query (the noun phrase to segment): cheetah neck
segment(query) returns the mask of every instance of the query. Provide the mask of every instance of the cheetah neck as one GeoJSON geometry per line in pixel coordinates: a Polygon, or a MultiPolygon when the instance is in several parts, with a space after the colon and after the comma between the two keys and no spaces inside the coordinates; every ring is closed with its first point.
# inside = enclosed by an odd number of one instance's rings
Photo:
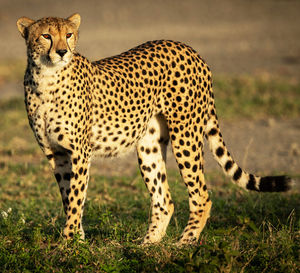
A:
{"type": "Polygon", "coordinates": [[[46,99],[46,100],[50,99],[53,95],[54,91],[58,86],[59,82],[59,78],[62,74],[62,73],[65,68],[60,66],[55,66],[51,67],[43,65],[37,65],[29,59],[27,67],[27,78],[31,79],[26,83],[31,93],[35,94],[42,99],[46,99]]]}

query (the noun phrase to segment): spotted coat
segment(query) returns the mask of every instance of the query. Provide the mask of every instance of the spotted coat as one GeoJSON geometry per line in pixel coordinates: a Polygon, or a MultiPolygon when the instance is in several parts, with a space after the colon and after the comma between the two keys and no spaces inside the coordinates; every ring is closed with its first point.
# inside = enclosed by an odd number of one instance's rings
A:
{"type": "Polygon", "coordinates": [[[143,242],[148,243],[160,242],[165,233],[174,209],[166,173],[166,147],[170,143],[184,182],[189,191],[189,219],[180,239],[180,244],[196,242],[210,215],[211,202],[204,179],[203,170],[203,147],[205,136],[214,156],[226,174],[239,186],[253,191],[286,191],[289,187],[289,179],[285,177],[259,177],[245,172],[236,164],[226,148],[219,128],[214,101],[211,72],[204,60],[190,47],[182,43],[162,40],[148,42],[116,56],[92,62],[75,52],[80,21],[80,16],[75,14],[66,19],[50,17],[34,21],[25,17],[19,19],[17,25],[27,44],[28,64],[24,80],[26,109],[31,127],[39,144],[50,162],[59,186],[67,219],[63,234],[68,239],[78,232],[84,237],[81,221],[88,183],[91,158],[95,155],[106,157],[119,156],[135,146],[138,156],[138,161],[143,178],[151,197],[151,221],[143,242]]]}

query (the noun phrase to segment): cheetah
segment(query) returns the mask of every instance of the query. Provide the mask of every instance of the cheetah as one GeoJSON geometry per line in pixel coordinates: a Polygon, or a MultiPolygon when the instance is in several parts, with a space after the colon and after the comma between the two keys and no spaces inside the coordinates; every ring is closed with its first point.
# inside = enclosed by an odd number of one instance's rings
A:
{"type": "Polygon", "coordinates": [[[204,179],[203,168],[203,153],[204,137],[208,140],[210,150],[226,175],[236,184],[245,189],[260,192],[272,192],[287,191],[291,185],[291,178],[284,176],[274,176],[260,177],[246,172],[239,167],[226,148],[218,123],[213,95],[211,71],[203,59],[190,47],[182,43],[168,40],[149,41],[119,55],[92,62],[75,51],[81,18],[77,13],[65,19],[52,17],[43,18],[36,21],[22,16],[17,22],[17,27],[26,42],[27,50],[27,67],[24,78],[25,103],[30,126],[40,147],[49,161],[60,189],[66,220],[63,235],[67,240],[78,234],[84,240],[82,221],[83,210],[88,185],[90,164],[93,156],[114,157],[124,154],[130,149],[136,147],[140,171],[151,198],[151,217],[147,232],[143,240],[143,244],[158,243],[164,236],[174,209],[166,173],[166,148],[170,141],[180,172],[189,194],[189,220],[179,240],[180,245],[196,243],[209,217],[212,204],[204,179]]]}

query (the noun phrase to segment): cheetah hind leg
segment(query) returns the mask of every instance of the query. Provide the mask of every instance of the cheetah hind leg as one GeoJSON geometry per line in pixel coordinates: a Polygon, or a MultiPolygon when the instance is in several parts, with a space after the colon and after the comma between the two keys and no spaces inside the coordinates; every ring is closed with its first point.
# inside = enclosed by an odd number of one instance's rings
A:
{"type": "Polygon", "coordinates": [[[144,238],[143,243],[144,244],[156,243],[160,241],[165,234],[168,225],[174,210],[174,207],[169,188],[166,175],[165,160],[166,162],[166,150],[169,138],[167,127],[164,118],[161,116],[155,116],[149,121],[148,128],[144,137],[139,142],[137,146],[137,151],[140,168],[145,183],[151,197],[151,218],[147,233],[144,238]]]}
{"type": "Polygon", "coordinates": [[[198,241],[200,234],[205,226],[210,214],[212,203],[210,200],[206,185],[205,184],[203,170],[203,156],[202,152],[203,142],[203,136],[199,133],[197,137],[192,137],[189,132],[191,132],[193,128],[186,128],[182,126],[187,131],[182,133],[187,137],[182,138],[174,133],[179,130],[173,128],[171,135],[173,153],[174,153],[180,172],[186,186],[187,186],[189,195],[189,219],[177,245],[194,244],[198,241]]]}

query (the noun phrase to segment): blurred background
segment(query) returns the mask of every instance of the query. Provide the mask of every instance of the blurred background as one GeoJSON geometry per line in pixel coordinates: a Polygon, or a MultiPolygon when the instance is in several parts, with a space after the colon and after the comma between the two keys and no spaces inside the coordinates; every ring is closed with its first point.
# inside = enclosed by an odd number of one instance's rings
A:
{"type": "Polygon", "coordinates": [[[230,0],[226,1],[218,0],[205,1],[197,0],[112,0],[108,1],[94,0],[67,0],[63,1],[57,0],[48,1],[34,0],[0,0],[0,32],[1,36],[0,53],[0,60],[13,59],[24,59],[25,55],[24,43],[16,29],[16,21],[21,15],[36,19],[46,16],[66,17],[76,12],[80,13],[82,17],[80,40],[78,50],[92,60],[119,53],[146,41],[156,39],[170,39],[182,41],[190,45],[202,55],[210,65],[215,74],[224,73],[267,73],[292,76],[300,76],[300,18],[299,14],[300,6],[300,1],[294,0],[230,0]]]}
{"type": "Polygon", "coordinates": [[[11,272],[227,272],[296,272],[299,267],[300,149],[300,0],[46,0],[0,0],[0,272],[11,272]],[[217,111],[223,136],[229,150],[241,167],[250,172],[263,176],[287,174],[294,179],[296,187],[290,193],[276,194],[252,194],[232,185],[222,172],[205,145],[205,177],[213,204],[211,217],[198,245],[190,248],[176,249],[174,245],[188,219],[187,191],[169,148],[168,152],[168,180],[176,209],[163,244],[145,249],[137,246],[146,231],[149,212],[149,195],[139,172],[135,151],[118,159],[96,159],[92,165],[88,193],[83,222],[86,233],[87,243],[64,244],[61,233],[65,217],[61,203],[59,189],[46,158],[40,149],[29,126],[23,99],[23,77],[26,64],[26,44],[16,28],[16,20],[22,16],[38,19],[45,16],[67,17],[76,12],[80,13],[82,20],[78,51],[90,60],[96,60],[123,52],[148,40],[161,39],[179,40],[193,47],[206,61],[212,69],[217,111]]]}
{"type": "MultiPolygon", "coordinates": [[[[240,163],[249,170],[263,172],[284,172],[299,173],[300,135],[299,113],[300,113],[299,90],[300,62],[300,1],[294,0],[213,0],[209,1],[193,0],[112,0],[108,1],[96,0],[63,0],[42,1],[38,0],[0,0],[0,103],[6,123],[2,119],[0,138],[0,152],[3,162],[18,158],[22,163],[29,160],[22,155],[27,154],[32,162],[40,160],[43,156],[37,147],[28,126],[22,100],[23,92],[22,81],[26,60],[26,51],[25,44],[16,27],[16,20],[22,16],[38,19],[45,16],[67,17],[76,12],[80,13],[82,20],[78,51],[89,59],[94,60],[120,53],[148,40],[163,39],[179,40],[193,47],[206,61],[212,69],[215,82],[215,90],[222,130],[229,148],[240,163]]],[[[119,164],[101,163],[102,169],[93,170],[108,173],[131,172],[136,169],[136,161],[133,154],[131,160],[116,161],[119,164]]],[[[209,170],[217,167],[208,155],[207,160],[209,170]]]]}

